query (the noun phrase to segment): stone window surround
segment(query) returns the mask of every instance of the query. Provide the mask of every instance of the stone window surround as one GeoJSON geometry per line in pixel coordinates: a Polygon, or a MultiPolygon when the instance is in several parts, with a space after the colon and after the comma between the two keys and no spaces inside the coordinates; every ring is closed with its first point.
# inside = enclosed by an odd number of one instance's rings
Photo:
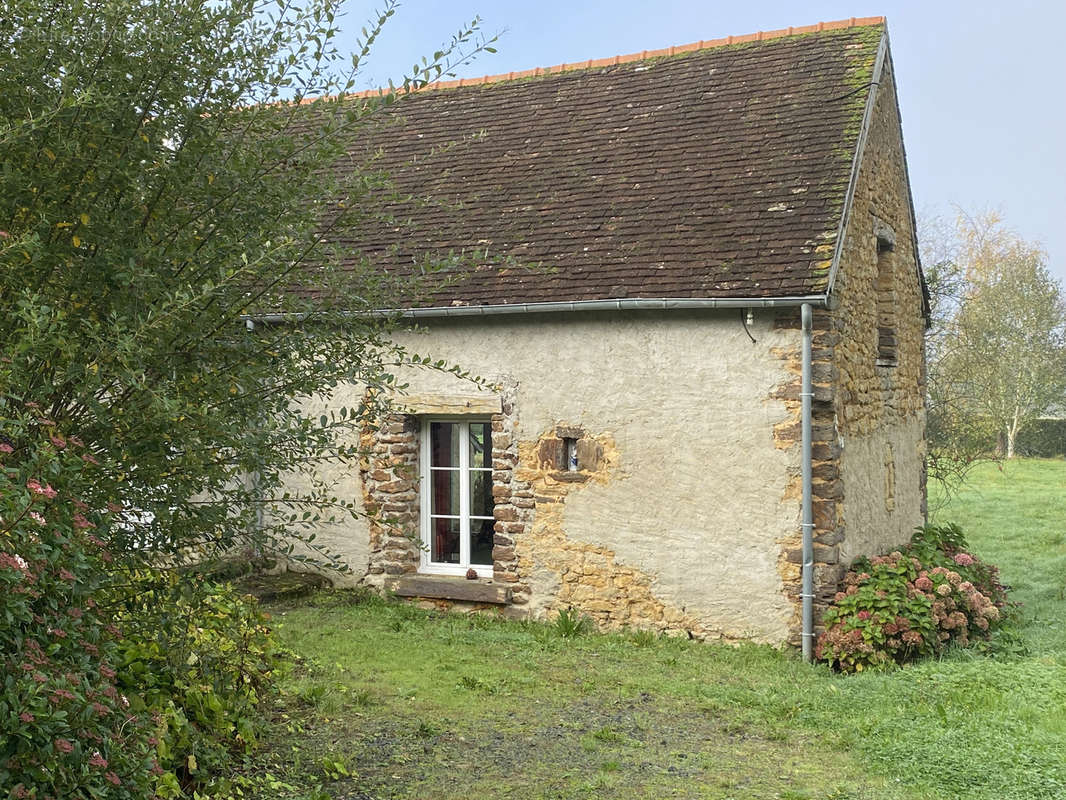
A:
{"type": "Polygon", "coordinates": [[[461,601],[473,601],[472,592],[483,602],[517,607],[527,604],[530,588],[519,580],[515,540],[531,526],[534,507],[532,486],[514,479],[513,471],[518,462],[513,390],[490,398],[444,397],[406,399],[396,413],[389,415],[376,430],[365,429],[361,443],[365,454],[360,464],[364,504],[370,520],[370,553],[366,582],[408,597],[433,597],[461,601]],[[422,555],[419,473],[420,434],[423,419],[443,415],[458,419],[490,419],[492,431],[492,477],[495,520],[492,577],[469,580],[462,576],[430,575],[419,571],[422,555]]]}

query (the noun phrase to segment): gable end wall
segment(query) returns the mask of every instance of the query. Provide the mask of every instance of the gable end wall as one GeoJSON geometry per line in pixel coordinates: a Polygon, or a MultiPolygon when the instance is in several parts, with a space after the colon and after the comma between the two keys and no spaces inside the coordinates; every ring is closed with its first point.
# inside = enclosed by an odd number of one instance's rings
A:
{"type": "Polygon", "coordinates": [[[834,292],[840,304],[833,312],[823,312],[818,322],[833,349],[827,375],[833,389],[833,401],[824,421],[832,424],[837,436],[833,452],[838,458],[837,496],[831,500],[833,520],[841,536],[838,555],[843,566],[860,556],[885,552],[905,542],[925,518],[925,474],[924,337],[923,299],[914,244],[913,221],[891,59],[885,63],[866,141],[834,292]],[[894,249],[879,254],[878,239],[894,249]],[[886,363],[886,351],[895,355],[895,364],[886,363]]]}

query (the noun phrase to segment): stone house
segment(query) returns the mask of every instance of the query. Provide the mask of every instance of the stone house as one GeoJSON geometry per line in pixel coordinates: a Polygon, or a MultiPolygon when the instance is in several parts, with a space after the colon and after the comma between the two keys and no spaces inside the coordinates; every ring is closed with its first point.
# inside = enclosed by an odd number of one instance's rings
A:
{"type": "MultiPolygon", "coordinates": [[[[388,270],[403,272],[426,254],[462,252],[477,265],[405,309],[419,329],[398,336],[410,349],[454,362],[488,381],[486,391],[444,373],[412,370],[397,413],[362,441],[368,452],[358,471],[332,475],[370,514],[369,520],[323,529],[318,539],[347,556],[357,581],[437,603],[497,606],[507,615],[546,618],[569,606],[608,628],[631,626],[702,637],[808,644],[848,561],[904,542],[925,512],[923,334],[927,313],[888,37],[884,18],[867,18],[709,41],[664,50],[440,85],[404,99],[368,147],[411,203],[397,200],[390,212],[408,220],[401,239],[389,225],[361,233],[353,244],[388,270]]],[[[357,404],[359,387],[349,387],[330,402],[357,404]]]]}

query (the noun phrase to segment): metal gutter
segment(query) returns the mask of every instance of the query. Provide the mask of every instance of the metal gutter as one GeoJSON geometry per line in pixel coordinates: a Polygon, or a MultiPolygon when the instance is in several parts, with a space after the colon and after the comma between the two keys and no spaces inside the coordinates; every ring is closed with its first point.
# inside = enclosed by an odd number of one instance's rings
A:
{"type": "Polygon", "coordinates": [[[872,75],[870,91],[867,97],[858,139],[852,161],[851,171],[845,197],[826,289],[826,297],[831,297],[837,274],[840,266],[846,231],[850,218],[864,150],[871,124],[876,98],[888,51],[887,26],[879,44],[872,75]]]}
{"type": "MultiPolygon", "coordinates": [[[[397,316],[412,319],[593,311],[658,310],[704,310],[717,309],[798,307],[806,304],[827,307],[827,296],[820,295],[771,298],[644,298],[458,306],[444,306],[410,309],[382,309],[373,311],[341,312],[341,318],[368,318],[397,316]]],[[[243,322],[274,323],[299,322],[317,315],[312,312],[272,313],[241,315],[243,322]]]]}

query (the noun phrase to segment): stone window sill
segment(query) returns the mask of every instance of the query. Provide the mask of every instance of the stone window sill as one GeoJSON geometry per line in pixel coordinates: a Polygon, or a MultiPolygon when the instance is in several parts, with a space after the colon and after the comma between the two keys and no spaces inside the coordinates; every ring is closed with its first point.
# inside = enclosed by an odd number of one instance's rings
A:
{"type": "Polygon", "coordinates": [[[407,575],[386,581],[386,589],[401,597],[433,598],[478,603],[486,603],[502,605],[509,604],[511,600],[511,591],[509,587],[496,583],[489,579],[467,579],[463,577],[424,575],[407,575]]]}

